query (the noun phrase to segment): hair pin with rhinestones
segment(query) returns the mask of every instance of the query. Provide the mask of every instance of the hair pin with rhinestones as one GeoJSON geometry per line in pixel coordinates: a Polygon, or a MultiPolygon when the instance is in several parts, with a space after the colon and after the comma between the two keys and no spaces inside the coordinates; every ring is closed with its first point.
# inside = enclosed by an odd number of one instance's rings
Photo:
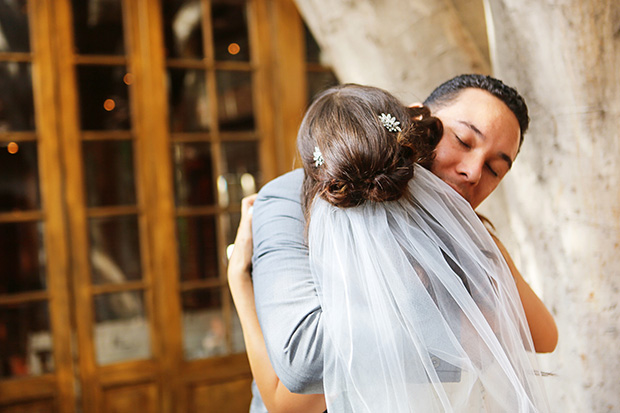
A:
{"type": "Polygon", "coordinates": [[[395,117],[394,117],[390,114],[381,113],[380,117],[379,118],[382,124],[388,131],[393,132],[401,132],[400,123],[401,122],[397,121],[395,117]]]}
{"type": "Polygon", "coordinates": [[[318,146],[315,146],[313,154],[313,159],[315,163],[315,167],[319,168],[318,167],[324,164],[324,159],[322,154],[318,146]]]}

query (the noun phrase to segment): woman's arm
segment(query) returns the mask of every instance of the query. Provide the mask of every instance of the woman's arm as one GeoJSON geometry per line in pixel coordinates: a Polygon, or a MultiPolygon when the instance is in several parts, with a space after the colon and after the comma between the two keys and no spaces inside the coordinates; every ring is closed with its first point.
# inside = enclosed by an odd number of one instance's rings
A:
{"type": "Polygon", "coordinates": [[[323,393],[323,341],[322,312],[317,287],[310,268],[309,251],[305,238],[305,221],[301,204],[301,190],[304,170],[298,169],[281,176],[263,186],[255,202],[252,223],[253,244],[252,273],[256,310],[271,363],[280,381],[292,392],[306,394],[323,393]]]}
{"type": "Polygon", "coordinates": [[[325,401],[323,394],[314,394],[302,395],[289,392],[279,380],[270,362],[256,313],[253,287],[251,277],[252,240],[251,221],[252,217],[251,208],[257,196],[254,195],[243,199],[241,220],[228,266],[228,281],[233,299],[241,322],[246,348],[251,370],[266,407],[271,413],[284,412],[325,412],[325,401]]]}
{"type": "Polygon", "coordinates": [[[503,244],[492,234],[491,234],[506,261],[515,281],[525,313],[536,352],[543,353],[553,352],[556,347],[558,340],[558,332],[556,324],[553,317],[544,304],[523,278],[511,258],[503,244]]]}

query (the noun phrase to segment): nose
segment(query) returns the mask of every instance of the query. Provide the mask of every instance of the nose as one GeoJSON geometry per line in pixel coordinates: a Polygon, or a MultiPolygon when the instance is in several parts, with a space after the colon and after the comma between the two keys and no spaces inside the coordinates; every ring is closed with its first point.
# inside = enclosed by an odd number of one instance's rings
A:
{"type": "Polygon", "coordinates": [[[457,167],[457,171],[462,178],[469,184],[476,185],[479,181],[482,175],[484,165],[484,161],[480,158],[472,154],[463,158],[457,167]]]}

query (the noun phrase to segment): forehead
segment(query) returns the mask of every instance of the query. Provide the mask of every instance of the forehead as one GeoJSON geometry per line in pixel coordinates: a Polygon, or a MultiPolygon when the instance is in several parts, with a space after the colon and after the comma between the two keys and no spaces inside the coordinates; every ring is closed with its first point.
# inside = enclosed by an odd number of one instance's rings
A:
{"type": "Polygon", "coordinates": [[[513,160],[518,150],[520,135],[520,128],[517,118],[505,103],[485,90],[470,88],[463,90],[451,101],[438,109],[434,114],[450,129],[460,124],[469,124],[474,126],[483,133],[485,137],[509,147],[508,153],[513,160]]]}

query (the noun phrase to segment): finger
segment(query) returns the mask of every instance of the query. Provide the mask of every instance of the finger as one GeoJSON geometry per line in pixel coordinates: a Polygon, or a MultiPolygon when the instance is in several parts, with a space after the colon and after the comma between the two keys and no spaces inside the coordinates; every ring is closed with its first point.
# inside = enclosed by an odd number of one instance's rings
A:
{"type": "MultiPolygon", "coordinates": [[[[255,199],[256,201],[257,194],[253,194],[242,199],[241,204],[241,216],[234,243],[227,248],[228,259],[230,259],[237,256],[236,251],[238,250],[237,246],[241,245],[241,250],[245,251],[248,247],[251,248],[252,237],[251,223],[252,219],[252,210],[255,199]]],[[[249,254],[251,257],[251,249],[249,254]]]]}
{"type": "Polygon", "coordinates": [[[243,198],[241,202],[241,217],[237,231],[235,242],[241,238],[251,238],[251,233],[252,211],[253,206],[255,199],[256,201],[257,194],[254,194],[243,198]]]}
{"type": "Polygon", "coordinates": [[[242,215],[245,214],[251,214],[253,205],[257,197],[257,194],[253,194],[242,199],[242,215]]]}

